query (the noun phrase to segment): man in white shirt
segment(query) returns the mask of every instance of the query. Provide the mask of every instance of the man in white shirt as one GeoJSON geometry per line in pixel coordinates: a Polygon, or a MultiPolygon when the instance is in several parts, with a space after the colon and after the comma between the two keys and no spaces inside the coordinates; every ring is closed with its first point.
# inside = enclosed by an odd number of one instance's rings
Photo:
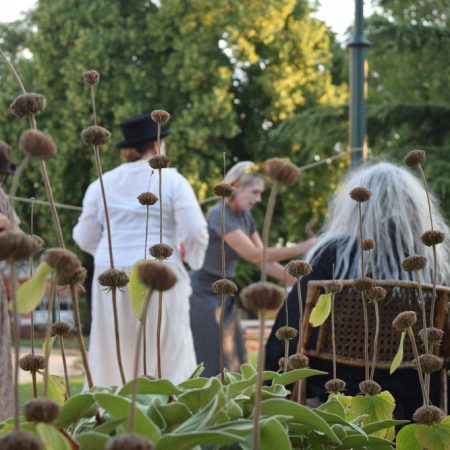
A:
{"type": "MultiPolygon", "coordinates": [[[[184,260],[193,270],[201,267],[208,241],[207,225],[193,190],[186,179],[174,168],[162,169],[163,242],[173,248],[174,252],[167,262],[178,278],[176,285],[164,294],[161,346],[162,360],[162,377],[177,383],[188,377],[195,366],[196,362],[189,319],[189,297],[191,293],[190,281],[183,264],[180,243],[184,248],[184,260]]],[[[159,171],[153,171],[147,162],[157,151],[157,126],[148,113],[120,123],[125,139],[117,144],[126,162],[103,175],[110,221],[115,268],[128,272],[138,259],[152,259],[147,250],[159,241],[159,231],[160,215],[158,202],[149,208],[149,230],[145,249],[146,220],[147,208],[139,203],[137,198],[141,193],[150,192],[158,197],[159,171]]],[[[110,267],[109,251],[104,212],[99,180],[97,179],[87,189],[83,202],[83,211],[73,231],[73,238],[82,249],[94,256],[95,269],[92,291],[92,319],[89,354],[89,361],[95,385],[120,385],[121,381],[116,357],[111,295],[98,284],[97,277],[110,267]]],[[[132,380],[135,349],[139,322],[134,314],[129,301],[128,288],[117,292],[117,299],[122,357],[126,381],[132,380]]],[[[147,358],[148,374],[155,376],[157,370],[156,349],[157,298],[151,298],[147,321],[147,358]]],[[[165,138],[170,130],[162,130],[160,138],[165,138]]],[[[142,360],[139,374],[143,374],[142,360]]]]}

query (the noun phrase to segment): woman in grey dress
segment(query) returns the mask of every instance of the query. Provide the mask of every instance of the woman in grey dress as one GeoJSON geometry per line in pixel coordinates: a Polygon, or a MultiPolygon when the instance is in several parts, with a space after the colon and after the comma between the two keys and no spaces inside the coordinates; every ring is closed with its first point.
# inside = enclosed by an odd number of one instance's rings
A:
{"type": "MultiPolygon", "coordinates": [[[[219,323],[221,298],[213,292],[211,285],[222,277],[221,266],[221,206],[219,202],[209,210],[207,216],[209,242],[204,262],[201,269],[190,273],[192,289],[190,316],[197,361],[205,364],[204,376],[215,376],[220,372],[219,349],[219,323]]],[[[263,244],[250,211],[261,199],[261,195],[264,189],[264,179],[261,174],[253,172],[254,163],[247,161],[235,164],[225,176],[225,182],[234,186],[236,192],[226,200],[224,230],[226,273],[228,279],[235,277],[238,263],[241,258],[259,266],[261,261],[263,244]]],[[[224,320],[223,326],[225,365],[229,370],[236,371],[247,359],[239,315],[234,298],[228,298],[225,303],[224,320]]],[[[285,280],[285,272],[283,266],[278,262],[304,254],[311,248],[315,241],[312,239],[289,247],[268,248],[266,255],[266,270],[268,275],[280,280],[285,280]]],[[[293,285],[295,280],[288,275],[287,283],[293,285]]]]}

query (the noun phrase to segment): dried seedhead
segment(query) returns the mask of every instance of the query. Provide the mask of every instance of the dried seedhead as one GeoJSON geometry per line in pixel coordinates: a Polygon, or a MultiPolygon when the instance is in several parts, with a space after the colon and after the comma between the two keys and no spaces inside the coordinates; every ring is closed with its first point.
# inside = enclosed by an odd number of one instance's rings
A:
{"type": "Polygon", "coordinates": [[[229,295],[234,295],[238,290],[238,289],[236,285],[233,281],[226,279],[220,279],[216,281],[212,284],[212,286],[213,292],[220,295],[220,294],[229,295]]]}
{"type": "Polygon", "coordinates": [[[158,154],[160,155],[154,155],[149,161],[149,165],[150,165],[152,169],[157,170],[163,169],[169,167],[170,163],[170,161],[168,157],[164,155],[158,154]]]}
{"type": "Polygon", "coordinates": [[[417,255],[416,255],[405,258],[401,264],[402,267],[404,271],[409,272],[417,272],[423,269],[427,265],[427,261],[426,257],[417,255]]]}
{"type": "Polygon", "coordinates": [[[251,311],[268,310],[275,310],[280,307],[285,299],[286,295],[283,289],[272,283],[268,282],[256,282],[258,283],[253,283],[244,288],[241,292],[241,297],[244,307],[251,311]]]}
{"type": "Polygon", "coordinates": [[[286,266],[286,270],[289,274],[290,275],[295,278],[301,278],[311,273],[312,272],[312,268],[310,264],[306,261],[298,260],[294,260],[289,262],[286,266]]]}
{"type": "Polygon", "coordinates": [[[367,238],[369,239],[364,239],[361,244],[361,249],[364,251],[370,251],[374,249],[375,245],[375,243],[373,239],[367,238]]]}
{"type": "Polygon", "coordinates": [[[5,450],[42,450],[43,446],[40,440],[32,434],[28,432],[18,431],[13,431],[0,437],[0,449],[5,450]]]}
{"type": "Polygon", "coordinates": [[[109,269],[100,274],[97,280],[101,286],[108,288],[110,290],[114,288],[119,289],[124,287],[129,283],[129,278],[126,272],[116,269],[109,269]]]}
{"type": "Polygon", "coordinates": [[[56,146],[52,139],[49,136],[42,132],[37,130],[30,129],[23,132],[20,138],[19,145],[22,150],[31,158],[41,160],[47,160],[55,156],[56,152],[56,146]]]}
{"type": "Polygon", "coordinates": [[[22,117],[39,114],[45,110],[47,103],[45,96],[37,93],[27,93],[17,96],[10,106],[11,111],[18,117],[22,117]]]}
{"type": "Polygon", "coordinates": [[[282,340],[290,340],[294,338],[298,335],[298,331],[294,328],[289,326],[285,326],[278,328],[278,329],[275,334],[277,339],[282,340]]]}
{"type": "Polygon", "coordinates": [[[111,134],[107,129],[97,125],[93,125],[84,129],[81,133],[81,138],[84,143],[95,146],[106,144],[110,140],[111,134]]]}
{"type": "Polygon", "coordinates": [[[381,392],[381,386],[376,382],[372,380],[365,380],[358,384],[360,385],[359,386],[360,392],[364,394],[373,396],[381,392]]]}
{"type": "Polygon", "coordinates": [[[146,206],[151,206],[155,204],[158,200],[157,196],[150,192],[142,192],[137,198],[140,204],[146,206]]]}
{"type": "Polygon", "coordinates": [[[30,236],[20,231],[10,230],[5,230],[0,232],[0,260],[7,260],[11,259],[16,261],[29,258],[31,256],[38,250],[38,242],[30,236]]]}
{"type": "Polygon", "coordinates": [[[408,153],[404,159],[404,163],[410,167],[413,167],[423,163],[425,161],[426,157],[426,152],[422,150],[413,150],[408,153]]]}
{"type": "Polygon", "coordinates": [[[45,357],[40,355],[32,354],[28,354],[20,358],[19,362],[19,366],[22,370],[30,372],[35,373],[39,370],[43,370],[45,367],[45,357]]]}
{"type": "Polygon", "coordinates": [[[163,260],[167,259],[171,257],[173,253],[173,249],[169,245],[163,244],[156,244],[151,247],[150,247],[149,251],[150,255],[159,260],[163,260]]]}
{"type": "Polygon", "coordinates": [[[298,353],[289,356],[288,361],[288,369],[290,370],[301,369],[309,367],[309,359],[306,355],[298,353]]]}
{"type": "Polygon", "coordinates": [[[367,299],[370,301],[374,302],[378,302],[382,300],[386,297],[387,292],[386,291],[383,287],[379,286],[374,286],[373,288],[369,289],[366,293],[367,299]]]}
{"type": "Polygon", "coordinates": [[[231,184],[227,183],[220,183],[214,187],[214,193],[218,196],[224,197],[228,197],[232,196],[234,192],[234,188],[231,184]]]}
{"type": "Polygon", "coordinates": [[[442,367],[443,363],[442,359],[437,356],[433,354],[423,354],[419,356],[419,358],[420,366],[423,372],[427,373],[431,373],[439,371],[442,367]]]}
{"type": "Polygon", "coordinates": [[[51,248],[46,251],[45,256],[45,260],[50,267],[56,271],[57,275],[65,275],[69,276],[81,267],[81,263],[77,256],[72,252],[62,248],[51,248]]]}
{"type": "Polygon", "coordinates": [[[431,425],[440,423],[440,422],[445,415],[443,411],[439,408],[435,406],[430,405],[428,406],[423,406],[419,408],[414,412],[413,416],[413,420],[418,423],[430,426],[431,425]]]}
{"type": "MultiPolygon", "coordinates": [[[[436,344],[440,344],[442,340],[444,335],[444,331],[440,329],[433,327],[429,327],[426,329],[427,333],[427,337],[431,348],[436,344]]],[[[425,330],[421,329],[418,334],[421,339],[424,344],[425,342],[425,330]]]]}
{"type": "Polygon", "coordinates": [[[146,261],[139,265],[138,270],[138,276],[140,280],[149,290],[166,291],[170,289],[175,285],[177,278],[173,272],[164,264],[160,262],[146,261]]]}
{"type": "Polygon", "coordinates": [[[100,75],[98,71],[94,70],[89,70],[83,73],[83,78],[86,85],[91,86],[95,86],[99,83],[100,77],[100,75]]]}
{"type": "Polygon", "coordinates": [[[154,448],[152,443],[142,436],[135,434],[122,434],[114,437],[109,440],[104,450],[153,450],[154,448]]]}
{"type": "Polygon", "coordinates": [[[353,288],[360,292],[366,292],[370,290],[375,287],[375,282],[376,281],[371,278],[367,277],[362,277],[355,279],[352,284],[353,288]]]}
{"type": "Polygon", "coordinates": [[[413,311],[403,311],[396,316],[392,324],[394,328],[401,332],[411,327],[415,324],[417,320],[417,316],[415,312],[413,311]]]}
{"type": "Polygon", "coordinates": [[[287,186],[294,184],[298,179],[300,175],[300,171],[298,167],[291,162],[285,159],[277,158],[271,158],[266,161],[264,167],[264,171],[267,176],[273,181],[281,184],[287,186]]]}
{"type": "Polygon", "coordinates": [[[87,271],[84,267],[80,266],[71,272],[66,272],[58,273],[56,277],[56,282],[58,286],[73,286],[77,284],[83,284],[85,280],[87,275],[87,271]]]}
{"type": "Polygon", "coordinates": [[[53,323],[51,329],[52,335],[59,336],[65,336],[69,333],[71,329],[71,325],[66,322],[62,321],[58,321],[58,322],[53,323]]]}
{"type": "Polygon", "coordinates": [[[424,245],[430,247],[434,245],[438,245],[444,241],[445,236],[444,232],[436,230],[428,230],[421,236],[421,240],[424,245]]]}
{"type": "Polygon", "coordinates": [[[328,393],[334,394],[338,394],[344,391],[346,387],[346,383],[345,381],[340,379],[335,378],[330,380],[325,383],[325,388],[328,393]]]}
{"type": "Polygon", "coordinates": [[[337,280],[331,280],[324,283],[324,287],[325,293],[329,293],[334,294],[341,292],[343,289],[343,285],[341,281],[337,280]]]}
{"type": "Polygon", "coordinates": [[[360,203],[362,203],[368,201],[371,195],[372,194],[370,190],[365,187],[360,186],[362,187],[357,187],[351,190],[350,193],[350,197],[354,200],[360,203]]]}
{"type": "Polygon", "coordinates": [[[164,110],[153,110],[151,113],[151,117],[154,122],[158,123],[162,126],[163,126],[169,122],[170,118],[170,113],[164,110]]]}
{"type": "Polygon", "coordinates": [[[46,398],[37,398],[27,402],[24,406],[24,415],[28,422],[42,422],[51,423],[58,417],[60,409],[59,405],[53,401],[46,398]]]}

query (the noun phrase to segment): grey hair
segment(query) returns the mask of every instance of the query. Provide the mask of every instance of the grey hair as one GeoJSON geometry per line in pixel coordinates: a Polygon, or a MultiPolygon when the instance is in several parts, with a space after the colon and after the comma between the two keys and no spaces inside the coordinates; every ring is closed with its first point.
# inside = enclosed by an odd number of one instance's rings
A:
{"type": "Polygon", "coordinates": [[[232,166],[225,175],[224,182],[232,185],[238,182],[243,186],[247,186],[251,184],[255,181],[263,178],[261,174],[254,172],[252,174],[251,169],[256,165],[250,161],[241,161],[232,166]]]}
{"type": "MultiPolygon", "coordinates": [[[[308,259],[317,258],[328,243],[335,242],[337,250],[335,272],[336,278],[355,278],[360,276],[360,257],[358,203],[350,198],[349,193],[355,187],[364,186],[372,192],[370,199],[362,205],[363,238],[372,238],[375,242],[375,248],[372,252],[372,262],[365,263],[365,271],[378,279],[410,280],[412,276],[401,269],[401,262],[408,256],[419,254],[427,257],[428,264],[421,273],[422,282],[432,283],[433,249],[425,246],[420,238],[423,233],[431,228],[428,210],[426,192],[421,181],[404,168],[385,162],[381,162],[350,172],[345,180],[345,184],[338,189],[330,204],[329,216],[319,237],[318,244],[309,252],[308,259]]],[[[450,264],[449,229],[440,211],[436,200],[431,194],[430,198],[434,229],[445,232],[445,241],[436,247],[438,264],[437,275],[437,284],[450,284],[450,264]]]]}

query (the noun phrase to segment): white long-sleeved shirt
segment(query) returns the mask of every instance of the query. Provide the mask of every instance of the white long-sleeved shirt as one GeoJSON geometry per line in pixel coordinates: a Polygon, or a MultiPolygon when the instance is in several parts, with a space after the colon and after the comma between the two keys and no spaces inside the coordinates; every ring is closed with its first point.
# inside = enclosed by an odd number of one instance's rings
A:
{"type": "MultiPolygon", "coordinates": [[[[149,260],[148,248],[160,241],[159,233],[160,213],[159,201],[149,208],[149,226],[146,251],[144,248],[145,242],[146,208],[137,201],[138,194],[149,191],[159,197],[159,171],[152,171],[147,161],[141,160],[136,162],[124,163],[103,175],[111,228],[114,265],[120,267],[131,266],[139,259],[143,259],[145,250],[149,260]]],[[[175,252],[169,260],[181,264],[179,244],[183,243],[185,251],[185,260],[192,269],[199,269],[202,265],[208,242],[207,224],[192,188],[184,177],[174,168],[162,169],[163,239],[163,243],[171,246],[175,252]]],[[[105,266],[110,264],[105,216],[99,180],[97,178],[87,189],[83,202],[83,211],[73,231],[73,238],[80,248],[94,256],[95,264],[105,266]]]]}

